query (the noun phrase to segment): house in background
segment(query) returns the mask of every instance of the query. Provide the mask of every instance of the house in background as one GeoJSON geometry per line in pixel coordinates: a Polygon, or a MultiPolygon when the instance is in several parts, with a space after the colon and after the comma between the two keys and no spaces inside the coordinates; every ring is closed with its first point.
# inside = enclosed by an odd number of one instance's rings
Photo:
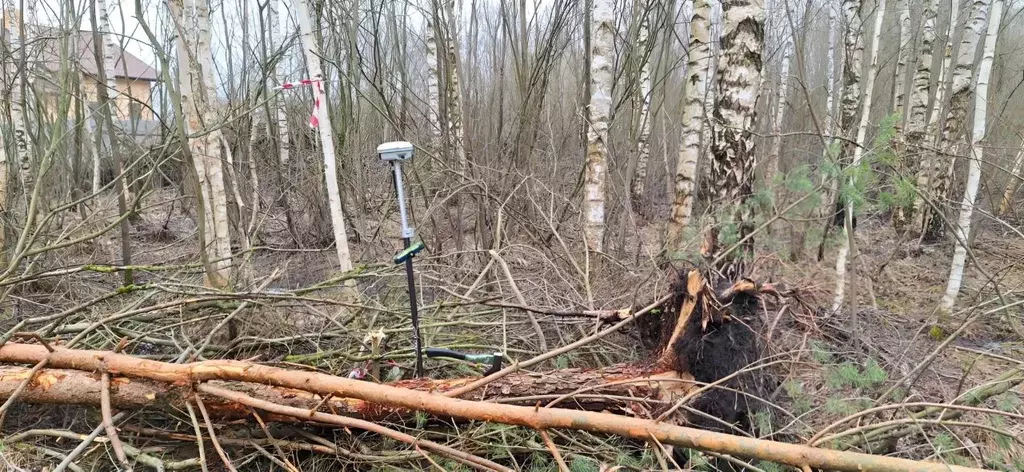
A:
{"type": "MultiPolygon", "coordinates": [[[[113,119],[124,134],[138,138],[160,136],[159,122],[153,107],[153,89],[159,77],[156,69],[129,52],[122,49],[115,52],[114,77],[114,89],[107,92],[113,100],[113,119]]],[[[26,25],[31,39],[26,50],[30,63],[47,70],[53,74],[34,74],[36,91],[43,93],[40,102],[45,114],[53,116],[60,94],[70,92],[60,90],[55,82],[61,63],[61,48],[66,32],[47,25],[26,25]]],[[[81,98],[93,112],[98,109],[98,87],[104,86],[99,79],[92,31],[80,30],[70,34],[70,66],[79,69],[81,81],[81,98]]],[[[8,37],[12,20],[20,21],[20,11],[8,8],[4,12],[3,25],[4,42],[9,41],[8,37]]]]}
{"type": "MultiPolygon", "coordinates": [[[[155,121],[155,115],[152,106],[152,89],[158,78],[157,70],[129,52],[122,50],[117,52],[114,67],[114,83],[115,91],[108,91],[108,95],[114,98],[114,119],[127,124],[132,122],[141,123],[155,121]]],[[[97,105],[97,87],[102,86],[98,80],[97,66],[93,44],[93,31],[80,31],[76,38],[77,54],[74,59],[80,66],[83,74],[82,89],[85,100],[92,105],[97,105]]]]}

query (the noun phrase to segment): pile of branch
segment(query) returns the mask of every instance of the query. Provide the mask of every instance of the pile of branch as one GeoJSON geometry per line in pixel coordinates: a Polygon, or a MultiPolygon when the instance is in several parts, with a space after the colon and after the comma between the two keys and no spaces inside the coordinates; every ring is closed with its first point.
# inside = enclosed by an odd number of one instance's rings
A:
{"type": "MultiPolygon", "coordinates": [[[[678,425],[673,413],[683,404],[708,394],[708,389],[695,387],[695,379],[714,374],[721,368],[694,369],[701,362],[694,347],[713,338],[716,328],[733,337],[730,325],[744,325],[730,319],[737,315],[726,306],[740,307],[769,288],[744,280],[716,292],[697,271],[686,275],[674,295],[655,305],[676,321],[665,331],[668,339],[657,358],[642,365],[622,365],[596,370],[569,369],[527,374],[519,371],[526,363],[514,365],[483,379],[411,380],[385,385],[320,373],[231,360],[171,364],[113,352],[69,349],[42,344],[8,343],[0,348],[0,397],[6,398],[5,411],[15,399],[28,402],[101,406],[104,419],[103,428],[122,463],[127,464],[125,448],[118,442],[112,411],[146,407],[170,410],[199,410],[221,458],[230,463],[216,439],[211,421],[251,417],[253,408],[262,412],[263,420],[338,426],[377,433],[451,458],[481,470],[509,470],[504,466],[478,456],[381,426],[383,420],[400,421],[414,412],[423,412],[444,420],[471,420],[523,426],[539,431],[558,462],[562,459],[545,431],[556,429],[582,430],[702,450],[735,457],[760,459],[798,467],[834,470],[879,470],[964,471],[973,469],[769,441],[678,425]]],[[[652,310],[654,305],[625,318],[601,333],[609,332],[652,310]]],[[[734,372],[714,380],[725,380],[734,372]]]]}

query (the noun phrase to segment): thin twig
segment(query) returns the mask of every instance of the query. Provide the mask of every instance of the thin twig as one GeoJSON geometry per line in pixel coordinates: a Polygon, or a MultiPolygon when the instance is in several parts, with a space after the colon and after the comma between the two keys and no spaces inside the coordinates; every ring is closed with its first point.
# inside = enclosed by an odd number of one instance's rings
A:
{"type": "Polygon", "coordinates": [[[569,472],[570,470],[566,463],[564,461],[560,452],[548,433],[544,430],[538,430],[538,432],[551,453],[558,467],[560,472],[569,472]]]}
{"type": "Polygon", "coordinates": [[[101,375],[101,388],[100,395],[101,405],[102,423],[110,442],[111,448],[114,450],[115,456],[125,471],[131,472],[132,468],[118,435],[112,419],[112,415],[110,397],[110,374],[104,371],[101,375]]]}
{"type": "Polygon", "coordinates": [[[435,468],[442,472],[446,472],[448,471],[438,464],[425,452],[416,444],[415,449],[416,451],[435,468]]]}
{"type": "MultiPolygon", "coordinates": [[[[522,293],[519,289],[511,272],[507,264],[497,251],[493,250],[488,251],[491,256],[500,266],[508,282],[520,305],[526,306],[528,305],[522,293]]],[[[531,324],[538,338],[537,340],[543,353],[548,351],[548,346],[546,338],[542,328],[533,312],[526,311],[531,324]]]]}
{"type": "Polygon", "coordinates": [[[197,406],[206,425],[210,439],[215,449],[225,465],[231,472],[237,472],[233,464],[221,446],[216,437],[213,425],[207,412],[204,404],[199,394],[195,393],[194,398],[197,406]]]}
{"type": "MultiPolygon", "coordinates": [[[[274,441],[272,445],[279,456],[284,465],[283,467],[293,472],[300,472],[287,458],[280,446],[274,441]]],[[[273,440],[275,439],[270,432],[262,418],[255,409],[250,409],[253,416],[264,433],[269,439],[273,440]]]]}
{"type": "MultiPolygon", "coordinates": [[[[95,428],[89,435],[85,437],[77,447],[67,454],[63,461],[52,471],[55,472],[62,472],[67,468],[72,468],[72,471],[77,466],[73,464],[74,459],[78,457],[104,430],[104,426],[101,424],[95,428]]],[[[125,412],[120,412],[112,418],[112,422],[117,422],[125,416],[125,412]]]]}
{"type": "Polygon", "coordinates": [[[202,472],[208,472],[207,463],[205,456],[204,442],[202,438],[201,427],[196,416],[194,409],[190,402],[185,402],[185,406],[191,420],[194,430],[198,451],[200,464],[202,472]]]}

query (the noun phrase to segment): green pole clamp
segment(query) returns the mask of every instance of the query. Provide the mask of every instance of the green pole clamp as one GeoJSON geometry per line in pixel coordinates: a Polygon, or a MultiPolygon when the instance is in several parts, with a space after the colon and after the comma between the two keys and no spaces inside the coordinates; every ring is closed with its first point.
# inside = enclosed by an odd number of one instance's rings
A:
{"type": "Polygon", "coordinates": [[[412,244],[407,248],[398,253],[393,257],[393,261],[395,264],[399,264],[403,263],[407,260],[423,250],[425,247],[424,243],[420,240],[412,244]]]}

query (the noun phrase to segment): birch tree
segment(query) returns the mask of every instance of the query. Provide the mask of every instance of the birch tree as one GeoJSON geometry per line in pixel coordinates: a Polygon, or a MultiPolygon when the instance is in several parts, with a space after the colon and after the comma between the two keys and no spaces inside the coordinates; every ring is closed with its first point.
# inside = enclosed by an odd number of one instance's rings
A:
{"type": "MultiPolygon", "coordinates": [[[[921,155],[927,134],[928,114],[928,107],[930,96],[930,86],[932,78],[932,69],[936,14],[938,4],[937,0],[925,0],[922,13],[923,19],[921,34],[921,42],[911,89],[904,136],[907,147],[907,154],[903,159],[904,164],[903,168],[911,175],[916,175],[921,167],[919,160],[911,157],[921,155]]],[[[898,229],[907,222],[916,209],[916,205],[902,205],[894,209],[894,222],[898,229]]]]}
{"type": "MultiPolygon", "coordinates": [[[[860,14],[862,0],[841,0],[842,15],[845,25],[843,37],[843,59],[840,70],[842,85],[838,91],[841,95],[838,108],[838,127],[836,134],[844,136],[834,163],[839,168],[847,163],[854,147],[853,140],[856,131],[855,124],[861,93],[861,74],[863,55],[862,21],[860,14]]],[[[844,204],[839,179],[833,179],[829,186],[831,197],[825,211],[830,212],[830,217],[826,218],[823,232],[826,236],[835,224],[835,210],[844,204]]],[[[823,237],[818,249],[818,260],[823,261],[826,239],[823,237]]],[[[823,173],[823,178],[831,178],[827,173],[823,173]]],[[[831,146],[823,152],[831,153],[831,146]]]]}
{"type": "MultiPolygon", "coordinates": [[[[860,12],[862,0],[843,0],[842,6],[846,28],[844,38],[843,96],[841,105],[840,126],[843,133],[852,137],[854,129],[854,123],[860,103],[861,91],[861,76],[863,56],[863,28],[860,12]]],[[[851,152],[853,147],[852,143],[846,143],[844,147],[844,154],[851,152]]]]}
{"type": "Polygon", "coordinates": [[[710,44],[710,28],[711,6],[708,0],[694,0],[690,19],[687,76],[684,84],[682,128],[682,135],[677,156],[670,219],[668,225],[666,241],[669,249],[676,249],[682,246],[683,231],[689,224],[692,214],[694,190],[698,160],[701,152],[701,139],[706,115],[705,98],[710,92],[709,86],[712,58],[710,44]]]}
{"type": "MultiPolygon", "coordinates": [[[[722,3],[721,63],[717,79],[711,147],[712,157],[710,164],[709,185],[713,198],[721,210],[728,209],[724,214],[720,213],[716,218],[719,224],[731,222],[738,231],[737,237],[744,238],[753,230],[754,208],[746,202],[752,192],[756,163],[755,142],[752,132],[756,116],[756,106],[760,91],[762,60],[764,9],[761,1],[729,0],[722,3]]],[[[747,256],[752,252],[752,241],[748,238],[740,254],[747,256]]],[[[711,252],[720,258],[733,257],[718,251],[723,248],[711,252]]]]}
{"type": "Polygon", "coordinates": [[[613,0],[593,0],[593,7],[590,21],[592,34],[590,56],[590,96],[586,112],[588,125],[587,132],[587,148],[584,177],[584,199],[583,206],[585,238],[589,251],[602,251],[605,226],[605,191],[607,168],[607,145],[609,122],[612,103],[612,83],[614,79],[614,42],[615,30],[614,5],[613,0]]]}
{"type": "Polygon", "coordinates": [[[438,72],[437,17],[436,0],[429,0],[432,6],[426,15],[425,34],[427,74],[426,80],[427,90],[427,119],[430,135],[430,149],[437,154],[441,151],[442,126],[439,121],[440,99],[439,77],[438,72]]]}
{"type": "Polygon", "coordinates": [[[458,170],[461,175],[465,176],[468,168],[468,161],[465,146],[463,119],[462,94],[460,87],[458,35],[457,28],[457,19],[454,15],[454,0],[438,0],[443,2],[439,10],[440,16],[440,25],[445,32],[443,36],[445,56],[445,69],[447,132],[450,142],[450,147],[458,170]]]}
{"type": "Polygon", "coordinates": [[[970,227],[982,171],[982,163],[984,152],[983,142],[986,130],[988,99],[988,88],[1001,19],[1003,4],[1002,0],[993,1],[985,38],[982,61],[978,69],[978,77],[974,100],[974,119],[972,131],[972,143],[967,182],[956,227],[956,243],[946,290],[940,302],[939,309],[941,314],[949,314],[952,310],[963,281],[963,274],[966,261],[970,227]]]}
{"type": "Polygon", "coordinates": [[[636,49],[641,62],[638,73],[639,85],[639,132],[637,138],[637,163],[630,184],[632,202],[639,208],[644,196],[650,150],[651,118],[650,114],[651,106],[651,63],[648,52],[648,47],[651,42],[650,33],[651,4],[647,2],[644,9],[639,12],[640,18],[636,49]]]}
{"type": "MultiPolygon", "coordinates": [[[[880,0],[875,11],[875,19],[871,52],[870,51],[868,73],[864,83],[864,89],[860,112],[860,120],[855,140],[854,152],[850,165],[855,166],[859,165],[862,158],[866,140],[867,130],[869,126],[874,84],[877,76],[879,65],[879,48],[882,36],[882,28],[885,11],[885,0],[880,0]]],[[[854,209],[851,201],[843,202],[845,219],[844,237],[840,237],[840,245],[836,267],[836,283],[835,296],[832,309],[836,311],[840,309],[844,300],[847,277],[847,259],[852,252],[856,256],[856,249],[853,243],[853,234],[852,221],[854,209]]],[[[851,298],[852,303],[856,303],[855,292],[851,298]]],[[[855,182],[850,182],[853,187],[855,182]]]]}
{"type": "Polygon", "coordinates": [[[29,135],[28,131],[27,112],[25,108],[27,85],[27,75],[24,71],[17,73],[16,69],[23,68],[26,61],[26,49],[29,39],[22,36],[23,17],[17,14],[15,9],[10,7],[4,2],[7,18],[6,24],[9,50],[12,55],[10,59],[15,70],[10,70],[12,76],[17,77],[10,89],[10,117],[13,134],[13,141],[16,160],[19,170],[19,176],[26,199],[30,198],[34,187],[34,178],[32,170],[29,135]],[[16,51],[20,56],[14,56],[16,51]]]}
{"type": "MultiPolygon", "coordinates": [[[[913,45],[911,29],[911,19],[910,4],[909,0],[897,0],[896,4],[896,8],[898,16],[898,43],[899,47],[894,70],[893,93],[892,111],[896,114],[903,115],[905,102],[905,77],[907,64],[910,58],[910,53],[914,49],[913,45]]],[[[905,121],[901,118],[900,122],[905,121]]]]}
{"type": "MultiPolygon", "coordinates": [[[[836,83],[837,70],[836,65],[836,47],[839,22],[836,10],[838,6],[830,3],[828,7],[828,42],[826,72],[826,107],[823,128],[825,135],[829,137],[827,145],[823,150],[823,159],[832,160],[831,149],[836,139],[832,137],[835,130],[837,91],[843,90],[836,83]]],[[[835,194],[835,179],[831,179],[833,183],[831,192],[835,194]]],[[[827,177],[825,173],[821,173],[823,178],[827,177]]]]}
{"type": "MultiPolygon", "coordinates": [[[[942,60],[937,75],[937,85],[932,107],[930,111],[926,128],[926,133],[934,136],[932,141],[936,142],[940,139],[937,135],[937,128],[944,101],[947,85],[947,75],[952,64],[954,33],[957,29],[958,24],[959,0],[949,0],[950,22],[948,26],[942,60]]],[[[935,158],[932,152],[924,152],[916,174],[916,192],[912,210],[913,214],[913,228],[917,231],[923,231],[926,211],[924,193],[931,183],[935,158]]]]}
{"type": "MultiPolygon", "coordinates": [[[[966,121],[968,100],[971,94],[972,77],[976,55],[988,14],[990,0],[973,0],[968,20],[963,30],[963,34],[953,69],[945,73],[952,73],[952,79],[946,92],[949,105],[938,141],[938,153],[929,153],[918,179],[918,191],[935,199],[944,199],[948,190],[953,162],[952,157],[957,139],[966,121]]],[[[920,204],[916,205],[920,210],[915,225],[924,235],[924,240],[934,240],[943,234],[942,220],[933,209],[926,205],[922,196],[920,204]]]]}
{"type": "Polygon", "coordinates": [[[768,167],[764,174],[768,180],[778,175],[782,148],[782,128],[785,115],[788,90],[787,86],[790,70],[791,57],[795,48],[794,35],[787,5],[783,4],[785,11],[781,31],[783,38],[779,75],[779,83],[776,100],[776,106],[772,123],[772,147],[768,157],[768,167]]]}
{"type": "Polygon", "coordinates": [[[214,100],[217,96],[214,85],[212,65],[213,56],[210,41],[209,6],[206,0],[191,0],[183,5],[182,0],[168,0],[178,34],[177,45],[179,66],[178,79],[189,151],[198,182],[197,203],[199,230],[203,261],[206,268],[205,283],[211,287],[224,288],[229,285],[232,258],[222,162],[218,152],[221,140],[218,114],[214,100]]]}
{"type": "Polygon", "coordinates": [[[1024,142],[1022,142],[1021,147],[1016,156],[999,206],[998,215],[1005,215],[1013,202],[1014,196],[1024,175],[1021,174],[1024,169],[1024,142]]]}
{"type": "MultiPolygon", "coordinates": [[[[278,43],[283,49],[290,33],[288,18],[288,14],[278,14],[278,2],[274,0],[267,1],[268,8],[268,26],[271,32],[268,36],[271,51],[278,43]],[[278,31],[279,43],[275,41],[274,31],[278,31]]],[[[279,162],[286,170],[290,160],[290,134],[286,112],[285,101],[279,96],[275,101],[277,134],[279,142],[279,162]]],[[[288,55],[284,54],[275,62],[274,71],[274,77],[278,83],[288,82],[287,59],[288,55]]]]}
{"type": "Polygon", "coordinates": [[[917,148],[923,144],[927,133],[928,109],[932,76],[933,48],[936,35],[935,28],[938,0],[926,0],[924,3],[921,45],[916,63],[916,68],[910,98],[907,124],[905,136],[912,152],[918,152],[917,148]]]}
{"type": "MultiPolygon", "coordinates": [[[[114,117],[117,94],[115,76],[115,62],[120,50],[110,23],[106,2],[102,0],[96,0],[90,12],[90,18],[93,29],[92,37],[94,55],[98,73],[96,84],[96,95],[100,106],[99,113],[102,119],[104,132],[97,137],[103,151],[96,153],[106,158],[107,162],[114,165],[116,199],[119,215],[125,215],[128,211],[125,190],[123,161],[115,146],[117,139],[114,117]]],[[[130,229],[128,218],[123,218],[120,223],[120,233],[122,258],[121,265],[131,266],[130,229]]],[[[131,285],[133,281],[132,270],[125,270],[123,276],[125,285],[131,285]]],[[[94,186],[98,177],[94,174],[94,186]]]]}
{"type": "MultiPolygon", "coordinates": [[[[443,61],[436,66],[444,72],[444,92],[446,116],[444,134],[446,138],[446,150],[453,161],[457,177],[456,196],[450,201],[455,205],[456,214],[454,220],[455,243],[457,250],[462,251],[464,242],[463,215],[464,210],[462,194],[458,189],[463,187],[468,180],[469,162],[466,151],[463,118],[463,98],[460,86],[458,30],[458,19],[455,13],[454,0],[430,0],[434,5],[438,23],[436,28],[428,28],[428,34],[439,35],[443,51],[443,61]]],[[[431,78],[436,81],[436,75],[431,78]]]]}
{"type": "Polygon", "coordinates": [[[338,181],[334,139],[330,116],[327,111],[326,100],[319,50],[313,36],[312,21],[306,0],[295,0],[296,14],[300,29],[301,42],[305,55],[309,76],[314,80],[315,106],[314,112],[318,122],[317,127],[320,139],[324,162],[324,171],[328,195],[329,210],[339,265],[343,273],[352,270],[352,264],[338,181]]]}

